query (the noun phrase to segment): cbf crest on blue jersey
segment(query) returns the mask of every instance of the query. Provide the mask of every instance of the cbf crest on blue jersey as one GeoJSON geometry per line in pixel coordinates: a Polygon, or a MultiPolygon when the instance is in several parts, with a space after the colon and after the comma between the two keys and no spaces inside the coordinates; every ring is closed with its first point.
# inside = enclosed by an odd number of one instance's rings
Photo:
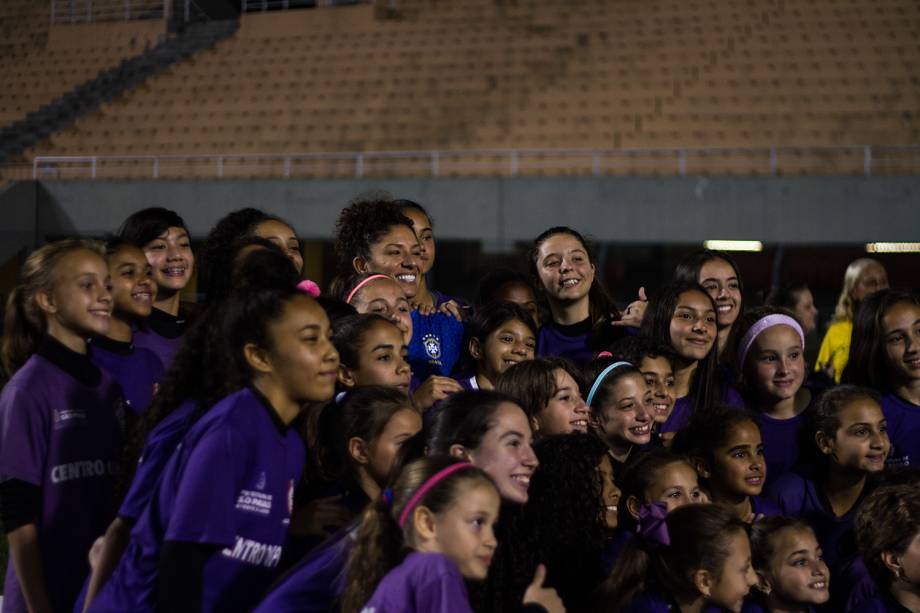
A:
{"type": "Polygon", "coordinates": [[[425,349],[426,355],[432,359],[437,360],[441,358],[441,343],[440,339],[437,335],[429,333],[422,337],[424,349],[425,349]]]}

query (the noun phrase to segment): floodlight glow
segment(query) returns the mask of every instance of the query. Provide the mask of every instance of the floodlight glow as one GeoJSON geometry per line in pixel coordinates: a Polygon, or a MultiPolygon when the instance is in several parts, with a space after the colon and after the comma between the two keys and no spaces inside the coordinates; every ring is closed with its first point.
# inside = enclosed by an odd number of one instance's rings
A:
{"type": "Polygon", "coordinates": [[[920,243],[914,242],[876,242],[866,244],[865,248],[868,253],[901,253],[920,252],[920,243]]]}
{"type": "Polygon", "coordinates": [[[761,252],[763,249],[763,244],[761,241],[741,240],[705,240],[704,245],[707,249],[723,251],[761,252]]]}

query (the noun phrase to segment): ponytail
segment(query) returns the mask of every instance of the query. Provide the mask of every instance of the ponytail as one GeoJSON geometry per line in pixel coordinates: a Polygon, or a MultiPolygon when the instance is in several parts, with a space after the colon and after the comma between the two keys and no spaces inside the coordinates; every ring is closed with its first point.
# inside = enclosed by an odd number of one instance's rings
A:
{"type": "Polygon", "coordinates": [[[414,525],[410,513],[419,506],[425,506],[434,514],[440,513],[456,501],[461,483],[474,481],[495,487],[490,478],[481,470],[449,456],[435,456],[420,459],[407,465],[391,488],[386,489],[380,499],[371,504],[363,514],[353,549],[349,556],[346,572],[348,586],[344,595],[341,609],[341,613],[358,613],[371,598],[378,585],[387,573],[400,563],[414,544],[414,525]]]}
{"type": "Polygon", "coordinates": [[[8,300],[4,321],[2,348],[2,367],[4,376],[11,377],[23,365],[36,350],[39,342],[46,331],[47,319],[36,300],[36,295],[40,292],[51,292],[56,281],[55,271],[58,265],[65,257],[74,252],[83,250],[90,251],[104,258],[104,250],[98,242],[79,239],[68,239],[45,245],[29,255],[22,267],[20,275],[22,281],[12,292],[8,300]]]}

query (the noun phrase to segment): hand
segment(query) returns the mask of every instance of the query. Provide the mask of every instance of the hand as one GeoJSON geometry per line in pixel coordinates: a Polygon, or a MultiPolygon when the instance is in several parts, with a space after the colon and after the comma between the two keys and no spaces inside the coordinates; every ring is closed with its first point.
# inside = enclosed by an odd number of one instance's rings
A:
{"type": "Polygon", "coordinates": [[[444,314],[455,317],[454,318],[458,321],[462,322],[463,320],[460,305],[454,300],[449,300],[438,306],[438,311],[444,314]]]}
{"type": "Polygon", "coordinates": [[[413,398],[416,403],[421,409],[425,410],[454,393],[463,390],[463,387],[455,380],[451,378],[442,376],[432,375],[422,383],[422,384],[413,394],[413,398]]]}
{"type": "Polygon", "coordinates": [[[344,526],[353,518],[353,514],[341,504],[342,494],[312,500],[305,505],[295,508],[292,514],[290,529],[293,534],[300,536],[328,537],[344,526]]]}
{"type": "Polygon", "coordinates": [[[431,315],[439,311],[436,308],[433,304],[423,304],[419,303],[411,305],[418,311],[420,315],[426,316],[431,315]]]}
{"type": "Polygon", "coordinates": [[[621,315],[621,319],[610,323],[614,326],[623,326],[635,328],[640,328],[648,303],[648,299],[643,285],[639,290],[637,300],[629,304],[621,315]]]}
{"type": "Polygon", "coordinates": [[[523,599],[523,604],[533,603],[542,606],[549,613],[565,613],[565,608],[557,592],[554,588],[546,588],[542,586],[545,579],[546,571],[544,564],[539,564],[535,572],[533,580],[525,592],[523,599]]]}

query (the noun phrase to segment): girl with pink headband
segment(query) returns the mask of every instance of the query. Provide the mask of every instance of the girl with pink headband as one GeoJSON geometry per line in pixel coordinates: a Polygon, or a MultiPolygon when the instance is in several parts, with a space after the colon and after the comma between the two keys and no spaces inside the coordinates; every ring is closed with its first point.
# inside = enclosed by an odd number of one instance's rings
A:
{"type": "MultiPolygon", "coordinates": [[[[361,611],[417,613],[432,611],[471,612],[465,580],[481,581],[486,578],[497,543],[494,531],[500,508],[500,497],[496,486],[485,472],[469,463],[445,456],[435,456],[414,461],[406,466],[392,487],[386,489],[378,500],[365,511],[347,567],[347,586],[341,609],[343,613],[357,613],[361,611]]],[[[536,603],[551,612],[564,610],[555,590],[541,587],[545,571],[541,565],[524,598],[524,603],[536,603]]]]}
{"type": "Polygon", "coordinates": [[[756,412],[763,440],[768,479],[772,481],[795,466],[800,458],[800,437],[803,427],[807,422],[807,410],[813,399],[812,391],[804,385],[807,369],[804,357],[804,332],[798,321],[785,309],[774,307],[762,307],[747,311],[738,322],[738,340],[734,352],[735,366],[739,376],[739,386],[747,407],[756,412]]]}

